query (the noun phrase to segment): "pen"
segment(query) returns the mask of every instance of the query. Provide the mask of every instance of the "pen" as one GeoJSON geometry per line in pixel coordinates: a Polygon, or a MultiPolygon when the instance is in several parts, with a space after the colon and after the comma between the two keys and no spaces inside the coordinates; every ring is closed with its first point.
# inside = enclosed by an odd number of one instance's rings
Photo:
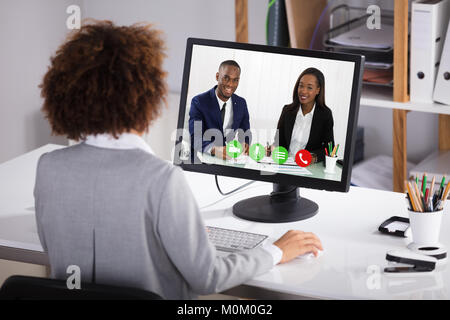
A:
{"type": "Polygon", "coordinates": [[[429,203],[429,190],[431,189],[427,188],[426,187],[424,202],[424,207],[427,208],[428,211],[429,203]]]}
{"type": "Polygon", "coordinates": [[[444,187],[446,176],[444,175],[441,181],[440,187],[438,191],[438,196],[439,198],[442,197],[443,192],[444,188],[444,187]]]}
{"type": "Polygon", "coordinates": [[[331,156],[334,157],[335,156],[336,148],[336,144],[335,147],[333,149],[331,156]]]}
{"type": "Polygon", "coordinates": [[[328,157],[329,156],[328,153],[327,148],[325,148],[325,153],[328,157]]]}
{"type": "Polygon", "coordinates": [[[433,196],[432,201],[434,209],[435,208],[437,208],[438,192],[436,190],[436,192],[433,196]]]}
{"type": "Polygon", "coordinates": [[[440,188],[443,188],[445,183],[446,176],[444,175],[442,178],[440,186],[440,188]]]}
{"type": "Polygon", "coordinates": [[[415,211],[413,206],[412,203],[411,199],[408,193],[406,193],[406,202],[408,206],[408,209],[411,211],[415,211]]]}
{"type": "Polygon", "coordinates": [[[442,202],[440,198],[436,203],[435,207],[437,212],[437,210],[441,210],[442,208],[441,209],[441,204],[442,202]]]}
{"type": "Polygon", "coordinates": [[[424,180],[425,174],[423,174],[422,181],[422,185],[421,183],[420,189],[423,190],[424,180]]]}
{"type": "Polygon", "coordinates": [[[433,188],[431,185],[429,189],[430,189],[428,196],[429,207],[433,208],[434,207],[433,198],[433,194],[432,192],[433,188]]]}
{"type": "Polygon", "coordinates": [[[425,194],[427,182],[427,177],[425,172],[424,174],[422,183],[422,191],[425,198],[425,194]]]}
{"type": "Polygon", "coordinates": [[[416,179],[415,180],[417,186],[419,183],[419,179],[417,173],[416,175],[416,179]]]}
{"type": "Polygon", "coordinates": [[[339,148],[339,144],[337,144],[336,151],[335,155],[336,154],[337,157],[337,153],[339,148]]]}

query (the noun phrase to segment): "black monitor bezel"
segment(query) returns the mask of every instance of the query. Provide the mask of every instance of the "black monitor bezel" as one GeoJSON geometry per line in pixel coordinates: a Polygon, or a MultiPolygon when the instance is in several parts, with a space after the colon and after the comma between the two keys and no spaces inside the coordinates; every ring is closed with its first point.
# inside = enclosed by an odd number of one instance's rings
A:
{"type": "MultiPolygon", "coordinates": [[[[261,45],[195,38],[188,38],[187,41],[183,76],[177,129],[185,129],[184,124],[186,113],[186,104],[193,46],[197,45],[218,47],[290,55],[354,62],[355,64],[352,86],[349,115],[349,120],[347,126],[346,145],[343,162],[341,181],[330,180],[285,174],[279,173],[267,175],[261,175],[260,171],[249,169],[203,163],[199,164],[185,163],[179,160],[175,159],[176,153],[174,155],[174,164],[179,165],[183,170],[202,173],[218,175],[269,182],[300,187],[332,191],[348,192],[349,189],[356,137],[356,129],[359,110],[364,61],[364,56],[359,55],[330,52],[324,51],[308,50],[261,45]]],[[[175,142],[175,146],[182,142],[182,136],[178,136],[175,142]]]]}

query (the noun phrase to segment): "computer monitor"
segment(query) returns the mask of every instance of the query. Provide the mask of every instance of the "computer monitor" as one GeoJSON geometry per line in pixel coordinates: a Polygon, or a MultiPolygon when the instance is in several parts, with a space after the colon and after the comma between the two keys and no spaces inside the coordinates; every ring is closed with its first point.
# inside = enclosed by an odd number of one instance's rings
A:
{"type": "Polygon", "coordinates": [[[349,188],[355,143],[364,58],[358,55],[277,47],[202,39],[188,38],[187,43],[174,156],[174,162],[185,170],[274,183],[273,193],[240,201],[233,206],[233,213],[240,218],[262,222],[290,222],[313,217],[318,211],[318,205],[313,201],[300,197],[299,187],[346,192],[349,188]]]}

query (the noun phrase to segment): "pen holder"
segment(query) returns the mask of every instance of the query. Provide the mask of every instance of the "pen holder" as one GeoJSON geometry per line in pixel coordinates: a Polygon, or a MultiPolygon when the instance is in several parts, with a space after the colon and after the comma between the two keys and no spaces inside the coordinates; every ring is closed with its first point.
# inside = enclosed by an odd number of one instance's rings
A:
{"type": "Polygon", "coordinates": [[[325,155],[325,166],[326,164],[325,172],[328,173],[333,173],[335,172],[337,157],[332,157],[325,155]]]}
{"type": "Polygon", "coordinates": [[[417,212],[408,210],[409,217],[413,243],[417,245],[426,246],[435,246],[439,244],[439,237],[440,231],[443,212],[445,210],[441,210],[432,212],[417,212]]]}

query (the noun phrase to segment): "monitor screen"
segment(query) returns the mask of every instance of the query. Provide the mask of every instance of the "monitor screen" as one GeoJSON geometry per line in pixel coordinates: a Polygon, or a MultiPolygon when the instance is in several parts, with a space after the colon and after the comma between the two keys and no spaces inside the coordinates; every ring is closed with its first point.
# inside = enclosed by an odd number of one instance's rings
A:
{"type": "Polygon", "coordinates": [[[265,181],[277,181],[281,176],[288,178],[291,185],[306,186],[313,181],[320,181],[333,186],[344,185],[341,190],[348,189],[350,153],[359,104],[361,56],[341,54],[197,39],[188,39],[178,127],[179,131],[174,161],[189,170],[252,178],[257,174],[265,181]],[[252,172],[251,176],[239,174],[252,172]]]}
{"type": "Polygon", "coordinates": [[[348,191],[353,158],[356,123],[358,114],[364,56],[247,44],[190,38],[187,45],[174,157],[174,163],[180,165],[186,170],[272,182],[283,185],[339,191],[348,191]]]}

